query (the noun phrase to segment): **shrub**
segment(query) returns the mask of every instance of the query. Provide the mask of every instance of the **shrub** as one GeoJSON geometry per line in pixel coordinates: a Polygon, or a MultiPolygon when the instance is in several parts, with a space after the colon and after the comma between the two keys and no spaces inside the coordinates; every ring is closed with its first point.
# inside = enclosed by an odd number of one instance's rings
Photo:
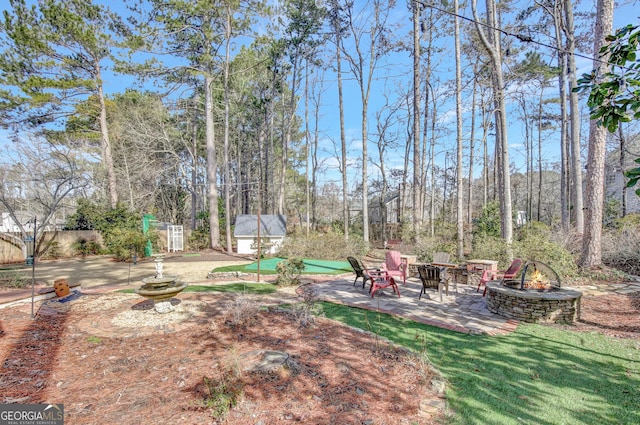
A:
{"type": "Polygon", "coordinates": [[[96,241],[92,240],[88,240],[84,238],[80,238],[72,244],[72,248],[77,255],[82,255],[80,256],[85,257],[88,255],[95,255],[99,253],[101,249],[100,245],[96,241]]]}
{"type": "Polygon", "coordinates": [[[484,235],[477,235],[473,241],[473,248],[471,254],[471,258],[482,258],[498,260],[501,268],[509,262],[508,248],[505,242],[502,238],[486,234],[484,235]]]}
{"type": "Polygon", "coordinates": [[[154,243],[158,237],[157,232],[147,232],[147,234],[143,234],[142,230],[120,229],[113,229],[105,239],[105,243],[109,252],[119,261],[125,261],[131,258],[132,253],[140,257],[144,256],[144,248],[149,238],[154,243]]]}
{"type": "Polygon", "coordinates": [[[526,261],[531,260],[541,261],[549,265],[559,276],[561,280],[575,276],[578,271],[575,259],[571,253],[560,245],[550,240],[550,234],[538,233],[529,233],[513,243],[514,257],[519,257],[526,261]]]}
{"type": "Polygon", "coordinates": [[[304,264],[302,260],[298,258],[291,258],[279,262],[276,266],[276,270],[278,274],[277,284],[280,285],[290,286],[299,284],[299,279],[300,275],[304,269],[304,264]]]}
{"type": "Polygon", "coordinates": [[[46,246],[44,250],[40,255],[40,258],[45,259],[56,259],[61,257],[62,255],[60,247],[60,243],[57,241],[50,241],[46,246]]]}
{"type": "Polygon", "coordinates": [[[28,286],[32,281],[28,278],[26,274],[19,270],[3,270],[0,274],[0,288],[24,288],[28,286]]]}
{"type": "Polygon", "coordinates": [[[329,260],[343,260],[349,256],[361,257],[366,255],[369,250],[368,244],[364,242],[362,238],[353,236],[346,240],[343,234],[330,232],[326,233],[313,232],[308,236],[300,234],[292,235],[286,237],[278,252],[278,256],[288,257],[311,258],[329,260]]]}
{"type": "MultiPolygon", "coordinates": [[[[577,265],[571,252],[559,244],[551,240],[552,233],[551,228],[542,223],[533,222],[518,231],[511,247],[513,258],[521,258],[525,261],[534,260],[544,262],[556,271],[561,279],[575,276],[577,272],[577,265]]],[[[505,269],[510,263],[507,244],[500,237],[486,236],[475,237],[472,256],[476,258],[488,258],[498,260],[500,269],[505,269]]]]}
{"type": "Polygon", "coordinates": [[[500,237],[501,233],[501,225],[499,205],[497,201],[487,203],[481,212],[479,217],[474,221],[474,237],[479,236],[487,236],[500,237]]]}
{"type": "Polygon", "coordinates": [[[207,394],[203,401],[204,406],[211,410],[212,417],[216,419],[223,419],[232,408],[236,406],[241,398],[243,391],[241,381],[233,376],[229,371],[220,380],[210,379],[204,376],[203,381],[206,388],[207,394]]]}
{"type": "MultiPolygon", "coordinates": [[[[153,244],[158,240],[156,232],[149,232],[143,236],[141,218],[138,213],[128,210],[124,204],[120,203],[113,208],[95,204],[88,200],[81,200],[76,213],[69,217],[65,226],[68,230],[88,230],[95,229],[101,233],[108,253],[113,254],[115,258],[122,261],[129,259],[133,252],[139,256],[144,256],[144,247],[149,239],[153,244]]],[[[77,245],[78,251],[82,256],[87,254],[88,246],[77,245]]]]}
{"type": "Polygon", "coordinates": [[[427,263],[433,260],[433,252],[447,252],[454,259],[457,255],[458,245],[456,241],[456,227],[455,223],[438,223],[436,234],[433,236],[422,233],[418,235],[418,239],[410,252],[415,253],[418,258],[418,261],[427,263]]]}
{"type": "Polygon", "coordinates": [[[188,241],[189,246],[197,251],[201,249],[207,248],[210,244],[210,234],[208,228],[200,226],[190,233],[188,241]]]}
{"type": "Polygon", "coordinates": [[[617,219],[613,227],[603,232],[602,241],[602,256],[604,264],[634,275],[640,275],[640,214],[630,214],[623,218],[617,219]],[[624,243],[619,242],[624,241],[624,243]]]}
{"type": "Polygon", "coordinates": [[[260,310],[260,305],[252,300],[251,297],[245,294],[238,294],[226,305],[225,322],[231,325],[240,327],[248,325],[257,318],[256,317],[260,310]]]}
{"type": "Polygon", "coordinates": [[[299,303],[292,304],[290,307],[290,315],[300,328],[305,328],[310,326],[315,322],[315,318],[321,314],[321,307],[318,305],[316,296],[310,288],[305,288],[302,293],[303,301],[299,303]]]}

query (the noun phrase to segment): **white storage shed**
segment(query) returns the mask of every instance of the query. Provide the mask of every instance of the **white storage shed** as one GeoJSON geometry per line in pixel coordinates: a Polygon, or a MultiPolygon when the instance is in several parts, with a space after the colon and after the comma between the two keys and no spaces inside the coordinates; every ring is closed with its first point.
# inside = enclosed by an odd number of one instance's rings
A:
{"type": "Polygon", "coordinates": [[[271,254],[275,254],[278,248],[286,236],[286,217],[283,215],[260,215],[260,220],[258,224],[258,215],[238,215],[235,221],[234,236],[237,242],[237,253],[242,254],[257,254],[258,225],[261,240],[262,248],[265,253],[271,254]]]}

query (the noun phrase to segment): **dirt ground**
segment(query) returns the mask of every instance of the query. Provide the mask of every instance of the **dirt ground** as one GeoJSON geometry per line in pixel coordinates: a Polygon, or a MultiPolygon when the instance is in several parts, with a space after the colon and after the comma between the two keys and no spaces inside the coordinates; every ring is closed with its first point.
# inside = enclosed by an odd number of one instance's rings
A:
{"type": "MultiPolygon", "coordinates": [[[[183,293],[173,302],[175,311],[164,315],[155,314],[150,303],[135,295],[86,290],[87,294],[66,302],[52,302],[41,306],[35,319],[31,319],[29,304],[0,309],[0,403],[64,403],[65,424],[134,424],[145,423],[206,424],[273,424],[285,422],[312,424],[438,424],[445,413],[441,381],[425,362],[370,335],[325,319],[314,319],[305,308],[293,313],[278,307],[278,303],[304,299],[291,290],[260,296],[183,293]],[[272,363],[264,370],[255,370],[262,360],[275,352],[282,363],[272,363]],[[266,311],[257,310],[260,305],[272,306],[266,311]]],[[[580,332],[600,332],[614,337],[640,339],[640,294],[583,296],[581,322],[565,328],[580,332]]],[[[205,279],[187,256],[166,263],[166,269],[196,273],[195,280],[205,279]]],[[[127,282],[120,273],[117,283],[127,286],[127,282]]],[[[117,276],[99,276],[113,283],[117,276]]]]}
{"type": "Polygon", "coordinates": [[[368,334],[354,330],[325,319],[311,319],[304,311],[293,314],[274,307],[268,311],[258,312],[256,301],[227,295],[180,294],[180,303],[175,306],[176,321],[142,326],[134,321],[127,325],[127,319],[136,313],[154,316],[149,304],[127,294],[107,294],[41,308],[36,320],[31,320],[26,307],[4,309],[0,332],[0,358],[4,359],[0,373],[0,403],[64,403],[65,424],[139,424],[142,418],[153,418],[153,423],[194,424],[273,424],[282,422],[321,424],[432,424],[441,413],[441,396],[431,384],[433,373],[421,360],[368,334]],[[262,350],[279,352],[286,359],[283,366],[273,365],[264,370],[251,370],[266,355],[262,350]],[[224,420],[215,410],[227,408],[235,404],[224,420]]]}

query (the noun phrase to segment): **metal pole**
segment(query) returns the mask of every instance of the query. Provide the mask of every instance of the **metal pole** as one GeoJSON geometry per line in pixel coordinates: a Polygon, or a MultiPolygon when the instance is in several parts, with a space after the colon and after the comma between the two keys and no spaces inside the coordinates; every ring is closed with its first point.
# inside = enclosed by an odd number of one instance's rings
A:
{"type": "Polygon", "coordinates": [[[37,243],[36,245],[37,225],[37,219],[38,218],[34,217],[33,226],[33,247],[32,270],[32,290],[31,311],[31,315],[32,319],[35,318],[34,308],[35,296],[35,265],[36,251],[37,243]]]}

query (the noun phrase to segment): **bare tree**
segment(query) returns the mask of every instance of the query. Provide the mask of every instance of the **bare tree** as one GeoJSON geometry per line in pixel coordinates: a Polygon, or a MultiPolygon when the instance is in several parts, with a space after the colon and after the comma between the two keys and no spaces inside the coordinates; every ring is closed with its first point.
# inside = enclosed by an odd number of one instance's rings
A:
{"type": "Polygon", "coordinates": [[[422,220],[422,207],[421,197],[422,189],[421,185],[420,158],[420,91],[421,87],[420,78],[420,62],[421,58],[420,39],[420,13],[423,5],[415,1],[412,2],[413,30],[413,101],[412,105],[413,125],[412,137],[413,145],[413,192],[412,225],[414,237],[416,237],[422,220]]]}
{"type": "Polygon", "coordinates": [[[463,166],[462,162],[463,158],[462,127],[462,98],[461,100],[462,86],[461,58],[460,33],[458,13],[458,0],[454,0],[454,30],[456,81],[456,138],[457,150],[456,179],[457,205],[456,209],[457,215],[457,254],[458,258],[464,258],[464,232],[463,221],[464,217],[463,210],[463,166]]]}
{"type": "Polygon", "coordinates": [[[476,0],[472,0],[472,7],[476,28],[483,45],[490,56],[493,74],[493,92],[495,108],[497,169],[499,177],[499,197],[501,208],[501,227],[502,237],[510,248],[513,236],[509,152],[506,116],[506,108],[502,67],[502,55],[500,41],[500,34],[498,30],[498,22],[496,18],[496,5],[494,0],[486,0],[487,12],[488,36],[480,23],[480,19],[477,13],[476,0]]]}
{"type": "Polygon", "coordinates": [[[347,48],[345,39],[342,40],[342,50],[351,72],[359,85],[362,109],[361,120],[362,154],[363,158],[362,167],[362,204],[363,226],[363,238],[365,242],[369,241],[368,179],[367,165],[368,159],[368,112],[369,100],[374,72],[379,61],[389,47],[388,33],[390,32],[387,22],[390,11],[395,5],[395,1],[372,0],[360,10],[356,10],[353,3],[349,3],[345,8],[345,16],[349,31],[351,45],[347,48]],[[366,12],[373,6],[370,14],[366,12]]]}
{"type": "Polygon", "coordinates": [[[343,92],[342,67],[341,47],[342,39],[345,30],[341,10],[337,0],[331,0],[331,5],[328,16],[332,30],[334,34],[335,56],[338,92],[341,152],[340,159],[342,175],[342,183],[343,197],[342,195],[343,228],[345,239],[349,239],[349,208],[347,174],[346,172],[347,164],[347,151],[345,131],[344,105],[343,92]]]}
{"type": "Polygon", "coordinates": [[[85,161],[74,149],[63,145],[55,145],[42,138],[33,138],[27,141],[21,140],[10,154],[5,151],[5,162],[0,165],[0,203],[8,213],[19,228],[22,235],[21,241],[27,236],[27,230],[19,215],[25,212],[34,214],[37,218],[38,224],[36,242],[47,227],[56,217],[63,207],[63,201],[73,196],[86,196],[91,186],[91,177],[86,171],[83,165],[85,161]]]}

